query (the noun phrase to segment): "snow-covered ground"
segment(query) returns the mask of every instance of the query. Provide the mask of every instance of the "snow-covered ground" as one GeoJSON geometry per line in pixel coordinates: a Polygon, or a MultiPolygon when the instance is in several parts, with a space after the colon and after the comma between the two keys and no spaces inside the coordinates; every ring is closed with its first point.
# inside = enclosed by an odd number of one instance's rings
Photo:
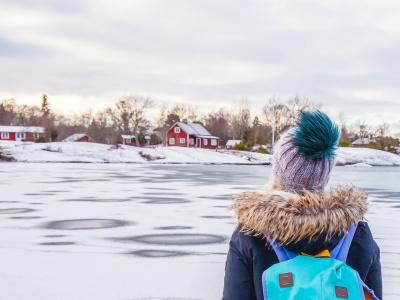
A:
{"type": "Polygon", "coordinates": [[[193,148],[175,147],[164,147],[144,148],[129,146],[122,146],[117,149],[113,146],[101,144],[81,142],[71,143],[62,142],[46,143],[27,143],[4,141],[0,141],[0,151],[5,155],[13,158],[19,162],[76,162],[99,163],[138,163],[203,164],[263,164],[270,163],[271,156],[248,152],[239,153],[221,152],[213,150],[193,148]]]}
{"type": "MultiPolygon", "coordinates": [[[[13,158],[19,162],[76,162],[99,163],[143,163],[196,164],[267,164],[271,162],[271,155],[250,152],[200,149],[196,148],[170,147],[165,147],[143,148],[128,146],[122,146],[117,149],[113,146],[101,144],[80,142],[76,143],[54,142],[56,143],[24,143],[18,142],[0,141],[0,153],[13,158]]],[[[400,156],[391,153],[378,150],[363,148],[339,148],[338,152],[337,161],[337,165],[372,166],[400,166],[400,156]]]]}
{"type": "MultiPolygon", "coordinates": [[[[242,191],[262,189],[272,168],[268,166],[224,165],[154,165],[132,164],[104,164],[0,163],[0,257],[1,299],[35,300],[93,299],[97,300],[132,299],[164,300],[169,299],[179,300],[198,299],[209,300],[220,299],[223,285],[224,268],[229,237],[235,227],[235,221],[229,208],[231,195],[242,191]]],[[[333,171],[332,183],[353,183],[366,189],[371,201],[368,222],[381,248],[385,295],[385,300],[394,300],[400,298],[400,242],[398,238],[400,205],[400,191],[398,186],[399,168],[338,168],[333,171]]]]}
{"type": "Polygon", "coordinates": [[[370,166],[400,166],[400,155],[393,154],[389,152],[378,150],[366,148],[339,148],[337,155],[337,164],[340,165],[370,166]]]}

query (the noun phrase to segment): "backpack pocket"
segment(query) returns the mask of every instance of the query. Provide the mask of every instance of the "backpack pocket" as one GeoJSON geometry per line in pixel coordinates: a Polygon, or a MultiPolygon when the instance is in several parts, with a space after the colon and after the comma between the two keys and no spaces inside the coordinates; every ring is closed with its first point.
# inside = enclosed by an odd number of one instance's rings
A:
{"type": "Polygon", "coordinates": [[[355,300],[365,300],[357,272],[342,262],[332,258],[318,258],[306,256],[298,256],[287,261],[275,264],[264,272],[262,282],[265,300],[340,300],[344,299],[355,300]]]}

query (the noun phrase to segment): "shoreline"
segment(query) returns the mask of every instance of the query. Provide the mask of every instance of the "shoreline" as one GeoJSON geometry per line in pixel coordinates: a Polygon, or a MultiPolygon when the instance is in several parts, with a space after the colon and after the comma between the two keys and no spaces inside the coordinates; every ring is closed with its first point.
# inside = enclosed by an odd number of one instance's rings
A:
{"type": "MultiPolygon", "coordinates": [[[[138,147],[121,145],[117,148],[111,145],[100,144],[84,142],[74,143],[59,142],[47,143],[0,142],[0,162],[39,163],[58,163],[123,164],[156,165],[271,165],[272,161],[272,155],[245,151],[213,150],[198,148],[174,147],[154,146],[156,147],[138,147]]],[[[337,151],[336,166],[357,167],[388,166],[400,166],[400,155],[395,154],[379,150],[367,148],[344,148],[340,147],[337,151]]]]}

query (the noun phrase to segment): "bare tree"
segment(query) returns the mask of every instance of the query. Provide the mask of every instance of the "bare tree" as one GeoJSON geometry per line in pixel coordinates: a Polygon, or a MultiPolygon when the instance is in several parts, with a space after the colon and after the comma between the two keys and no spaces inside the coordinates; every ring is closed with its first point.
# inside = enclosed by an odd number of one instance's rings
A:
{"type": "Polygon", "coordinates": [[[146,117],[146,113],[148,109],[154,106],[154,102],[149,98],[133,95],[128,96],[124,97],[115,104],[115,107],[107,109],[107,112],[111,119],[115,127],[117,127],[122,133],[135,135],[136,146],[139,146],[139,133],[146,130],[150,127],[150,122],[146,117]]]}
{"type": "Polygon", "coordinates": [[[345,146],[350,144],[349,135],[348,123],[345,113],[341,112],[339,114],[340,138],[340,145],[345,146]]]}
{"type": "Polygon", "coordinates": [[[159,114],[157,122],[157,127],[159,128],[164,126],[165,122],[166,119],[169,112],[168,111],[168,106],[164,103],[163,103],[159,111],[159,114]]]}
{"type": "Polygon", "coordinates": [[[287,104],[289,111],[289,119],[288,124],[293,125],[296,121],[300,113],[306,111],[318,109],[320,108],[320,105],[317,105],[313,103],[307,98],[301,98],[298,96],[296,96],[292,99],[288,100],[287,104]]]}
{"type": "Polygon", "coordinates": [[[5,99],[0,102],[0,124],[3,125],[11,125],[16,122],[17,110],[17,105],[15,99],[5,99]]]}
{"type": "Polygon", "coordinates": [[[295,124],[296,121],[301,112],[318,108],[318,106],[314,104],[308,99],[302,99],[297,96],[285,102],[283,102],[277,98],[273,97],[268,100],[263,109],[263,113],[266,124],[272,128],[272,143],[273,145],[277,137],[275,136],[280,134],[287,129],[295,124]]]}
{"type": "Polygon", "coordinates": [[[231,121],[232,130],[232,134],[234,138],[243,140],[245,136],[245,134],[248,129],[250,125],[250,117],[251,119],[250,107],[249,102],[245,99],[244,98],[237,106],[236,104],[236,109],[233,111],[231,121]]]}
{"type": "Polygon", "coordinates": [[[118,137],[119,131],[114,128],[106,111],[98,111],[93,117],[90,124],[87,129],[87,133],[95,142],[109,144],[118,142],[118,137]]]}
{"type": "Polygon", "coordinates": [[[91,124],[94,117],[94,114],[92,109],[88,109],[90,110],[85,111],[80,114],[76,116],[76,120],[77,124],[78,124],[84,127],[88,128],[91,124]]]}
{"type": "Polygon", "coordinates": [[[198,115],[198,109],[196,106],[181,104],[175,104],[172,108],[168,110],[168,114],[173,114],[179,116],[180,120],[185,120],[189,122],[193,122],[198,121],[199,116],[198,115]]]}
{"type": "Polygon", "coordinates": [[[340,112],[339,115],[339,123],[340,127],[342,130],[347,128],[347,118],[344,112],[340,112]]]}
{"type": "Polygon", "coordinates": [[[207,129],[214,135],[220,137],[221,144],[225,144],[230,137],[231,135],[231,114],[223,108],[222,108],[218,110],[219,111],[209,113],[204,119],[204,124],[207,129]]]}
{"type": "Polygon", "coordinates": [[[359,139],[360,138],[368,138],[370,134],[370,129],[367,125],[365,121],[360,120],[356,122],[356,126],[358,130],[359,139]]]}
{"type": "Polygon", "coordinates": [[[388,134],[390,127],[390,125],[388,123],[384,122],[381,124],[379,124],[376,131],[379,136],[380,137],[384,137],[388,134]]]}
{"type": "Polygon", "coordinates": [[[267,104],[263,107],[263,112],[266,123],[271,126],[272,130],[272,146],[275,143],[276,135],[280,133],[290,126],[291,122],[291,112],[289,108],[286,104],[282,103],[276,98],[270,98],[267,104]]]}

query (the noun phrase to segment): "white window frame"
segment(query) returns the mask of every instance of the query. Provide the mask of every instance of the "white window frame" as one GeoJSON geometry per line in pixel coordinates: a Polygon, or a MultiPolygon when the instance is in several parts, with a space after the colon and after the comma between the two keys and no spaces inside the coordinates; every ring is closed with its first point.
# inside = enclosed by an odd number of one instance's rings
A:
{"type": "Polygon", "coordinates": [[[175,138],[171,137],[170,139],[169,137],[169,144],[171,145],[175,145],[175,138]]]}
{"type": "Polygon", "coordinates": [[[16,138],[19,139],[26,139],[26,133],[24,132],[17,132],[16,134],[16,138]]]}
{"type": "Polygon", "coordinates": [[[217,140],[218,139],[211,139],[211,145],[213,146],[217,146],[218,145],[217,140]]]}
{"type": "Polygon", "coordinates": [[[203,141],[204,146],[208,146],[208,139],[206,138],[204,138],[203,141]]]}
{"type": "Polygon", "coordinates": [[[174,129],[174,133],[180,133],[181,132],[181,128],[178,126],[177,125],[174,129]]]}
{"type": "Polygon", "coordinates": [[[179,140],[180,144],[185,144],[186,142],[186,138],[180,138],[179,140]]]}
{"type": "Polygon", "coordinates": [[[9,136],[9,132],[1,132],[1,139],[9,139],[10,137],[9,136]]]}

